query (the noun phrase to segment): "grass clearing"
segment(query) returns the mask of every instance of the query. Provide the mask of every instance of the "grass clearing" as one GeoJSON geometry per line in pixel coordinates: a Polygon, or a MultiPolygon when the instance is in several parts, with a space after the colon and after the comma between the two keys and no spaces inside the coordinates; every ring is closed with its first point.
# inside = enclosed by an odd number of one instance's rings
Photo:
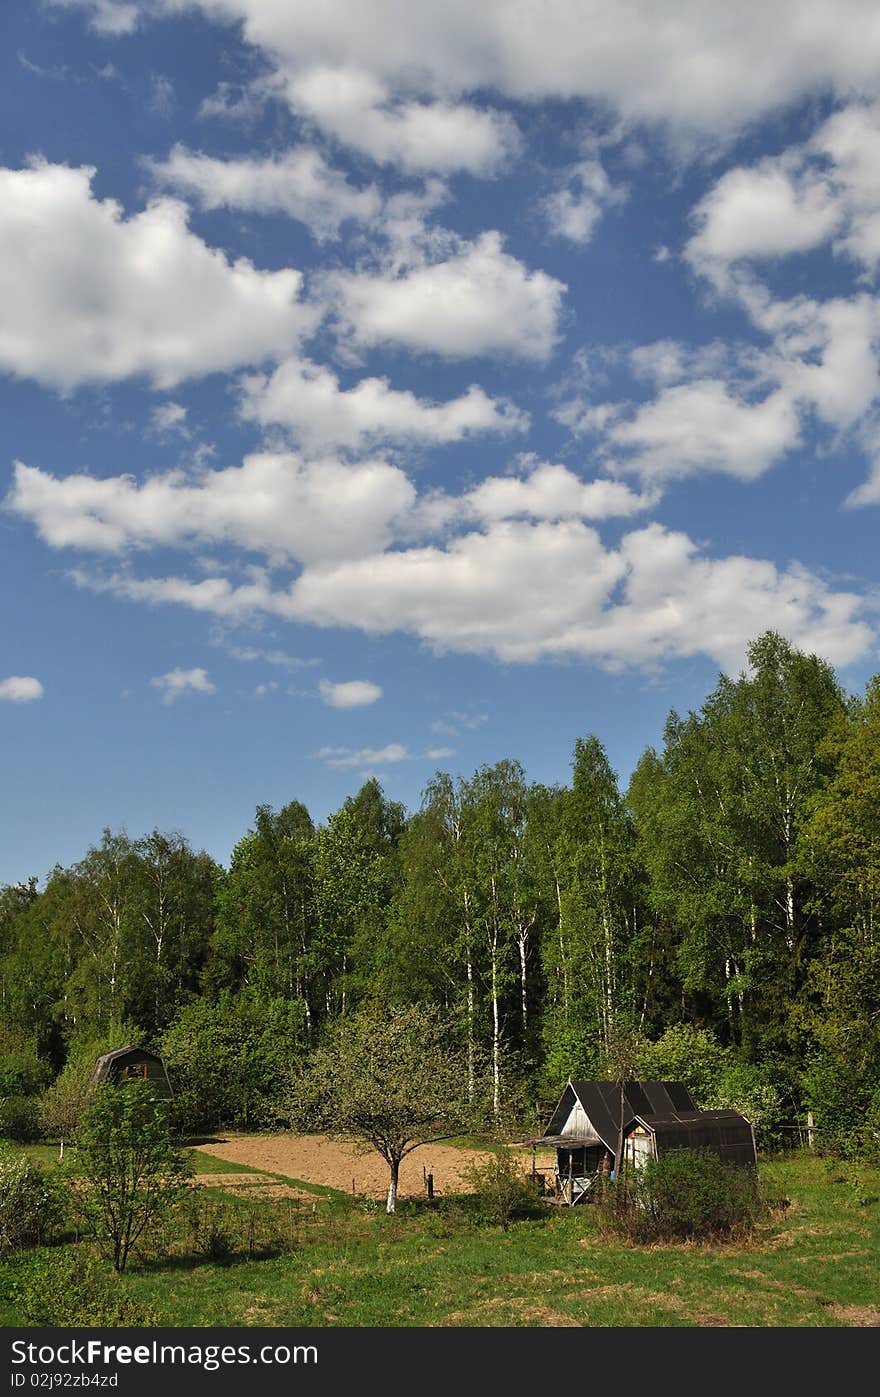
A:
{"type": "MultiPolygon", "coordinates": [[[[237,1255],[221,1264],[192,1254],[182,1237],[166,1239],[166,1253],[135,1261],[119,1283],[130,1297],[160,1313],[163,1323],[176,1326],[274,1326],[685,1327],[756,1326],[859,1327],[880,1325],[877,1288],[880,1254],[880,1170],[800,1154],[762,1164],[762,1178],[791,1202],[744,1244],[634,1247],[601,1238],[593,1208],[549,1209],[537,1220],[512,1222],[508,1232],[481,1220],[476,1199],[446,1197],[433,1208],[422,1201],[403,1201],[397,1216],[387,1217],[379,1204],[325,1191],[323,1198],[253,1201],[239,1198],[228,1204],[273,1220],[281,1242],[262,1257],[237,1255]]],[[[0,1263],[0,1295],[8,1293],[17,1270],[35,1264],[33,1253],[0,1263]]],[[[14,1307],[0,1300],[0,1321],[15,1325],[14,1307]]],[[[212,1198],[233,1198],[214,1185],[212,1198]]]]}

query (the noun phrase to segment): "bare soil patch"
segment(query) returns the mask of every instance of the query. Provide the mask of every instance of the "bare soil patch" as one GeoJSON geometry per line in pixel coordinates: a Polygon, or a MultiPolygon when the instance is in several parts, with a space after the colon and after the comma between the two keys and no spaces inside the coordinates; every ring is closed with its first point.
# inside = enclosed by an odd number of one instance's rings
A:
{"type": "MultiPolygon", "coordinates": [[[[203,1152],[234,1163],[372,1198],[385,1197],[388,1185],[388,1167],[375,1151],[363,1152],[356,1142],[335,1139],[322,1135],[299,1136],[281,1134],[231,1136],[193,1147],[203,1152]]],[[[400,1172],[400,1197],[425,1196],[425,1173],[433,1173],[435,1194],[467,1192],[466,1171],[487,1157],[487,1153],[440,1142],[419,1147],[403,1160],[400,1172]]],[[[227,1175],[199,1175],[199,1182],[222,1179],[223,1189],[234,1189],[235,1183],[253,1176],[227,1175]]],[[[531,1151],[520,1151],[524,1169],[531,1168],[531,1151]]],[[[548,1168],[548,1162],[538,1158],[538,1168],[548,1168]]]]}
{"type": "Polygon", "coordinates": [[[315,1195],[265,1174],[247,1174],[218,1173],[195,1175],[192,1181],[196,1186],[220,1188],[236,1196],[279,1197],[294,1197],[315,1202],[315,1195]]]}
{"type": "Polygon", "coordinates": [[[870,1305],[865,1306],[841,1304],[835,1304],[830,1307],[831,1312],[839,1324],[854,1327],[880,1327],[880,1308],[870,1305]]]}

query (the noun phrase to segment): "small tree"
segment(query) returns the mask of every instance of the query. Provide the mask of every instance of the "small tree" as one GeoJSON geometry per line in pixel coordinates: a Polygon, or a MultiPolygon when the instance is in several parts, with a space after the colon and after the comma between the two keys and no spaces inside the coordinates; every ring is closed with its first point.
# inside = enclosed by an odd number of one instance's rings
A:
{"type": "Polygon", "coordinates": [[[328,1044],[316,1051],[296,1083],[290,1115],[300,1123],[352,1136],[379,1152],[390,1168],[387,1213],[395,1213],[400,1165],[404,1157],[423,1144],[467,1128],[473,1121],[473,1106],[468,1103],[467,1055],[452,1040],[449,1028],[434,1008],[369,1006],[338,1023],[328,1044]]]}
{"type": "Polygon", "coordinates": [[[156,1099],[149,1084],[140,1080],[116,1084],[106,1084],[98,1089],[94,1101],[85,1114],[78,1141],[78,1166],[86,1184],[79,1201],[99,1240],[110,1255],[115,1271],[124,1271],[131,1249],[181,1195],[190,1172],[183,1156],[170,1135],[167,1104],[156,1099]]]}

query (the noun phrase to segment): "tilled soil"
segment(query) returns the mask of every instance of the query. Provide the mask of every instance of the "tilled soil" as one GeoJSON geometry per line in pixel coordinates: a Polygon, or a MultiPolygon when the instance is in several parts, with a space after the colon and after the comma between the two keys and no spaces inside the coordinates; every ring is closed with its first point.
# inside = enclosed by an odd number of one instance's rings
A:
{"type": "MultiPolygon", "coordinates": [[[[256,1169],[373,1198],[385,1197],[388,1186],[388,1166],[375,1151],[363,1152],[356,1143],[318,1135],[277,1135],[229,1136],[194,1147],[207,1154],[256,1169]]],[[[418,1147],[401,1164],[399,1189],[400,1197],[425,1196],[425,1173],[433,1174],[435,1194],[468,1191],[466,1171],[487,1157],[484,1152],[438,1142],[418,1147]]],[[[552,1168],[552,1156],[538,1158],[538,1168],[552,1168]]],[[[531,1167],[531,1150],[522,1150],[523,1169],[531,1167]]],[[[235,1175],[224,1175],[225,1188],[235,1175]]]]}

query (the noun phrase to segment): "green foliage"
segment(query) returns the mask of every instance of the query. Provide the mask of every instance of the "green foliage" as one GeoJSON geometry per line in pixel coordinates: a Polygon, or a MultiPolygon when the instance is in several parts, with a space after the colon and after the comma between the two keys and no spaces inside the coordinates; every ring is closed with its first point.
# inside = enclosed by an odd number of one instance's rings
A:
{"type": "Polygon", "coordinates": [[[0,1252],[38,1245],[53,1239],[62,1227],[68,1203],[67,1191],[62,1180],[55,1175],[47,1175],[39,1165],[10,1149],[0,1149],[0,1252]]]}
{"type": "Polygon", "coordinates": [[[605,1228],[638,1243],[662,1241],[709,1241],[747,1237],[768,1211],[754,1170],[727,1164],[709,1150],[676,1149],[647,1162],[641,1169],[631,1170],[619,1185],[610,1187],[598,1205],[605,1228]]]}
{"type": "Polygon", "coordinates": [[[28,1259],[27,1265],[18,1269],[13,1282],[13,1293],[17,1322],[24,1325],[50,1327],[139,1328],[163,1324],[163,1317],[153,1306],[131,1296],[121,1289],[118,1277],[111,1279],[97,1260],[80,1246],[41,1252],[28,1259]]]}
{"type": "Polygon", "coordinates": [[[124,1270],[131,1251],[158,1223],[180,1197],[190,1172],[182,1154],[171,1138],[166,1103],[157,1100],[147,1082],[134,1081],[113,1085],[101,1085],[85,1115],[79,1131],[77,1165],[86,1185],[77,1197],[82,1212],[117,1272],[124,1270]]]}
{"type": "Polygon", "coordinates": [[[248,990],[235,995],[226,992],[215,1004],[202,999],[184,1008],[162,1039],[161,1050],[174,1092],[174,1117],[179,1129],[189,1133],[220,1127],[248,1129],[273,1128],[278,1122],[291,1076],[302,1059],[306,1045],[306,1028],[302,1003],[279,998],[265,999],[248,990]]]}
{"type": "Polygon", "coordinates": [[[731,1060],[730,1051],[720,1045],[711,1031],[686,1023],[678,1023],[670,1026],[657,1041],[644,1044],[638,1057],[638,1075],[646,1080],[682,1081],[689,1089],[698,1105],[705,1107],[717,1090],[720,1077],[731,1060]]]}
{"type": "Polygon", "coordinates": [[[47,1084],[51,1077],[51,1067],[31,1050],[3,1051],[3,1044],[0,1040],[0,1098],[8,1096],[34,1096],[39,1094],[47,1084]]]}
{"type": "Polygon", "coordinates": [[[488,1155],[465,1171],[464,1178],[481,1201],[486,1217],[507,1232],[511,1220],[542,1215],[543,1208],[537,1189],[530,1177],[524,1173],[517,1157],[509,1147],[499,1143],[493,1146],[488,1155]]]}
{"type": "Polygon", "coordinates": [[[569,785],[531,785],[514,759],[481,766],[469,777],[435,773],[411,819],[370,779],[319,827],[297,799],[276,810],[260,804],[225,873],[176,832],[154,831],[138,839],[107,829],[77,864],[52,869],[40,893],[35,878],[0,890],[0,1127],[21,1137],[34,1133],[33,1111],[18,1099],[39,1097],[44,1132],[69,1140],[89,1098],[88,1081],[98,1052],[130,1042],[161,1047],[173,1076],[177,1120],[184,1129],[271,1128],[280,1120],[287,1083],[306,1053],[372,997],[397,1006],[433,1006],[454,1025],[466,1053],[465,1078],[474,1101],[481,1061],[490,1060],[495,1123],[515,1096],[530,1108],[555,1101],[567,1077],[601,1076],[617,1024],[634,1020],[645,1041],[635,1075],[685,1080],[700,1106],[734,1106],[749,1117],[763,1146],[812,1108],[823,1148],[862,1152],[878,1147],[872,1104],[880,1076],[880,675],[862,698],[845,700],[829,666],[769,631],[750,645],[745,673],[720,677],[697,712],[670,714],[660,743],[639,761],[625,797],[597,736],[576,739],[569,785]],[[47,1072],[66,1064],[50,1087],[47,1072]]]}
{"type": "Polygon", "coordinates": [[[31,1096],[7,1096],[0,1101],[0,1136],[18,1143],[31,1143],[39,1139],[42,1133],[42,1123],[37,1101],[31,1096]]]}
{"type": "Polygon", "coordinates": [[[338,1023],[326,1045],[317,1050],[293,1083],[290,1117],[300,1125],[350,1134],[379,1152],[389,1166],[390,1178],[387,1212],[395,1212],[399,1163],[409,1152],[428,1140],[461,1133],[474,1123],[479,1107],[468,1099],[467,1055],[455,1041],[450,1026],[434,1009],[415,1006],[388,1008],[379,1004],[365,1006],[356,1014],[338,1023]]]}
{"type": "Polygon", "coordinates": [[[854,1158],[877,1148],[877,1105],[880,1089],[877,1070],[872,1078],[866,1078],[857,1062],[839,1055],[825,1052],[815,1054],[808,1062],[803,1079],[804,1104],[812,1111],[816,1133],[816,1145],[820,1152],[854,1158]]]}

